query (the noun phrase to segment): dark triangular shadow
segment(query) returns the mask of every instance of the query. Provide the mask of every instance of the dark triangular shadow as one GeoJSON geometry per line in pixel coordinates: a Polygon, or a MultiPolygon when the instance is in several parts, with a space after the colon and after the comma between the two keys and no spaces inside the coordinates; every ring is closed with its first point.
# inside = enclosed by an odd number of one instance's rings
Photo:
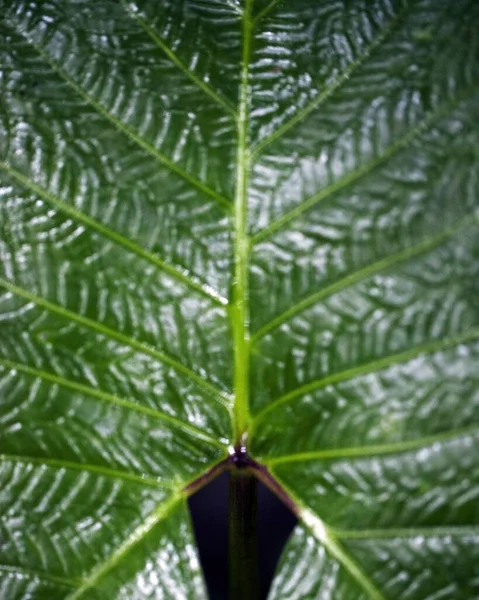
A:
{"type": "MultiPolygon", "coordinates": [[[[208,590],[210,600],[227,600],[228,596],[228,511],[229,489],[229,472],[221,474],[190,496],[188,501],[201,563],[208,590]]],[[[258,554],[261,600],[266,599],[277,564],[283,549],[297,521],[296,517],[286,505],[260,481],[258,481],[258,554]]]]}
{"type": "Polygon", "coordinates": [[[259,480],[258,487],[258,558],[260,573],[260,582],[261,598],[266,599],[279,560],[285,545],[298,521],[297,518],[285,504],[259,480]]]}

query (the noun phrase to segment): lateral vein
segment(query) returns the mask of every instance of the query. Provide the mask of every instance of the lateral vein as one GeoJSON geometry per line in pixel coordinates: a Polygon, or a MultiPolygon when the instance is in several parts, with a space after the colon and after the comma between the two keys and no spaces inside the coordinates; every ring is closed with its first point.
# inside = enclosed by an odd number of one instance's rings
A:
{"type": "Polygon", "coordinates": [[[299,518],[312,535],[319,543],[323,545],[327,552],[347,570],[351,576],[364,590],[368,595],[371,600],[387,600],[368,574],[359,566],[334,536],[333,529],[325,522],[312,510],[304,504],[302,500],[277,477],[278,482],[299,509],[299,518]]]}
{"type": "Polygon", "coordinates": [[[351,556],[336,538],[330,529],[326,527],[320,519],[315,514],[308,510],[306,514],[304,511],[301,515],[305,523],[310,529],[317,540],[322,543],[332,557],[338,561],[367,594],[367,597],[371,600],[386,600],[385,596],[379,589],[369,574],[364,571],[351,556]]]}
{"type": "Polygon", "coordinates": [[[136,243],[128,238],[104,225],[40,186],[7,163],[0,161],[0,168],[14,178],[25,187],[30,190],[49,203],[82,224],[95,231],[104,237],[134,253],[180,281],[186,285],[214,302],[218,305],[225,306],[228,301],[208,285],[200,282],[198,278],[168,263],[152,252],[146,250],[136,243]]]}
{"type": "Polygon", "coordinates": [[[268,458],[264,460],[264,464],[273,466],[281,464],[319,460],[350,459],[366,457],[376,457],[391,454],[397,454],[417,450],[440,443],[455,442],[467,437],[479,436],[479,425],[475,425],[467,428],[453,430],[409,440],[367,446],[363,446],[340,448],[333,448],[329,449],[305,452],[268,458]]]}
{"type": "Polygon", "coordinates": [[[149,487],[174,489],[174,485],[169,485],[153,478],[135,474],[130,472],[92,464],[69,461],[57,459],[15,455],[4,454],[0,454],[0,461],[21,464],[31,464],[48,467],[54,469],[63,469],[84,472],[88,472],[99,476],[108,477],[114,479],[121,479],[149,487]]]}
{"type": "Polygon", "coordinates": [[[78,589],[68,596],[65,600],[77,600],[85,595],[85,593],[94,588],[103,577],[110,571],[117,566],[118,563],[127,556],[130,551],[148,535],[152,529],[168,516],[168,515],[182,499],[181,494],[173,494],[168,500],[158,506],[155,511],[148,516],[138,527],[132,531],[124,541],[113,553],[108,559],[94,568],[88,576],[84,580],[78,589]]]}
{"type": "Polygon", "coordinates": [[[125,12],[141,26],[141,27],[155,43],[166,55],[193,83],[207,95],[224,108],[234,117],[236,117],[236,111],[232,103],[225,98],[221,96],[210,86],[202,80],[184,64],[168,45],[164,42],[158,34],[143,17],[133,11],[125,0],[120,0],[125,12]]]}
{"type": "Polygon", "coordinates": [[[253,21],[253,26],[255,26],[262,20],[279,4],[285,0],[271,0],[271,2],[262,10],[256,15],[253,21]]]}
{"type": "MultiPolygon", "coordinates": [[[[265,148],[307,117],[312,112],[319,107],[335,92],[340,89],[357,70],[368,60],[375,50],[379,48],[388,38],[404,17],[409,4],[406,2],[404,8],[391,20],[389,24],[382,29],[377,36],[364,50],[357,59],[353,61],[340,73],[336,77],[326,88],[303,109],[281,126],[276,129],[273,133],[257,144],[253,149],[253,153],[255,156],[263,152],[265,148]]],[[[280,0],[273,0],[270,6],[276,4],[280,0]]],[[[267,13],[266,8],[263,12],[267,13]]]]}
{"type": "Polygon", "coordinates": [[[469,96],[471,92],[477,94],[477,84],[466,88],[454,99],[441,105],[437,110],[433,111],[416,126],[411,128],[390,145],[386,147],[383,153],[348,173],[335,182],[320,190],[309,198],[265,227],[251,238],[251,245],[254,246],[266,239],[282,228],[288,223],[298,217],[318,203],[327,199],[337,192],[354,183],[371,173],[376,169],[412,144],[419,136],[425,133],[439,120],[444,117],[469,96]]]}
{"type": "Polygon", "coordinates": [[[0,278],[0,286],[7,290],[11,293],[18,296],[68,320],[75,322],[80,325],[97,332],[105,337],[119,342],[126,345],[167,365],[196,383],[204,389],[211,393],[219,402],[227,407],[230,406],[229,396],[199,374],[187,367],[170,356],[146,344],[110,328],[94,320],[79,314],[34,294],[24,289],[7,280],[0,278]]]}
{"type": "Polygon", "coordinates": [[[367,363],[341,371],[303,385],[282,396],[269,404],[263,409],[255,415],[253,421],[255,425],[272,411],[285,404],[308,393],[321,389],[329,385],[381,370],[393,365],[406,362],[424,354],[431,354],[461,344],[473,341],[479,337],[479,327],[450,337],[421,344],[400,352],[394,353],[367,363]]]}
{"type": "Polygon", "coordinates": [[[67,587],[74,588],[81,584],[81,580],[78,578],[73,578],[54,575],[49,573],[27,568],[19,565],[10,565],[0,564],[0,572],[3,572],[9,575],[21,577],[27,577],[67,587]]]}
{"type": "Polygon", "coordinates": [[[98,113],[105,118],[132,141],[161,163],[180,176],[192,186],[206,195],[213,199],[230,214],[232,206],[231,202],[206,184],[199,180],[179,166],[139,135],[127,125],[107,110],[100,102],[81,87],[45,50],[29,36],[26,33],[22,32],[23,37],[64,81],[98,113]]]}
{"type": "Polygon", "coordinates": [[[445,537],[475,537],[479,536],[479,527],[475,525],[439,525],[441,526],[419,527],[385,528],[377,529],[349,530],[331,529],[334,536],[339,539],[375,539],[373,540],[384,539],[411,538],[418,537],[434,538],[445,537]]]}
{"type": "Polygon", "coordinates": [[[260,328],[252,337],[252,343],[255,343],[267,334],[298,314],[325,299],[369,277],[421,254],[428,252],[469,226],[479,223],[479,213],[464,218],[454,225],[433,237],[423,239],[417,244],[386,257],[349,274],[328,286],[307,297],[285,311],[260,328]]]}
{"type": "Polygon", "coordinates": [[[222,444],[199,429],[188,423],[161,411],[150,407],[141,405],[109,393],[74,381],[43,370],[9,360],[0,358],[0,364],[6,368],[24,373],[29,376],[41,379],[48,382],[96,399],[105,402],[128,409],[135,412],[145,414],[152,417],[169,423],[173,426],[183,430],[190,434],[200,438],[218,447],[225,448],[222,444]]]}

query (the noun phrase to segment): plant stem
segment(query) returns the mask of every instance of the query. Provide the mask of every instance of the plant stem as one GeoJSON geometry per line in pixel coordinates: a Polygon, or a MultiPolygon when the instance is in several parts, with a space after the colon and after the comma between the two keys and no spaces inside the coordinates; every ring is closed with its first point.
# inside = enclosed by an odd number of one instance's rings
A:
{"type": "Polygon", "coordinates": [[[230,600],[258,600],[259,596],[257,550],[257,480],[255,476],[242,469],[235,469],[230,472],[229,501],[229,578],[230,600]]]}

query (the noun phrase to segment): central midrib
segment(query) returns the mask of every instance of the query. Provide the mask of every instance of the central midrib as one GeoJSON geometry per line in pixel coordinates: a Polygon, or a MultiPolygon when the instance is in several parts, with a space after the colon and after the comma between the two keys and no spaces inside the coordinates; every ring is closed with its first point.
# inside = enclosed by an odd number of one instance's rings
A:
{"type": "Polygon", "coordinates": [[[250,161],[250,154],[247,143],[249,89],[249,67],[251,47],[251,34],[252,30],[251,11],[253,0],[246,0],[242,20],[242,35],[243,39],[242,62],[237,129],[237,151],[236,158],[237,164],[234,209],[234,277],[232,289],[231,321],[233,337],[234,365],[234,418],[233,435],[236,443],[244,443],[249,421],[249,373],[250,351],[248,265],[250,244],[247,232],[247,196],[250,161]]]}

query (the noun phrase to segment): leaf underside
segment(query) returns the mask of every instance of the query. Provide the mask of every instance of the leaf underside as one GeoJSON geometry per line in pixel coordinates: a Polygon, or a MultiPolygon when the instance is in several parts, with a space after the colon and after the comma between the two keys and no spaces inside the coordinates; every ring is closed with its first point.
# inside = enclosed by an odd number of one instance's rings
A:
{"type": "Polygon", "coordinates": [[[271,471],[299,508],[301,522],[283,554],[270,599],[407,600],[473,599],[479,596],[479,136],[479,3],[475,0],[227,0],[49,1],[0,0],[0,598],[7,600],[204,598],[205,592],[187,511],[185,486],[228,455],[228,447],[242,439],[251,454],[271,471]]]}

